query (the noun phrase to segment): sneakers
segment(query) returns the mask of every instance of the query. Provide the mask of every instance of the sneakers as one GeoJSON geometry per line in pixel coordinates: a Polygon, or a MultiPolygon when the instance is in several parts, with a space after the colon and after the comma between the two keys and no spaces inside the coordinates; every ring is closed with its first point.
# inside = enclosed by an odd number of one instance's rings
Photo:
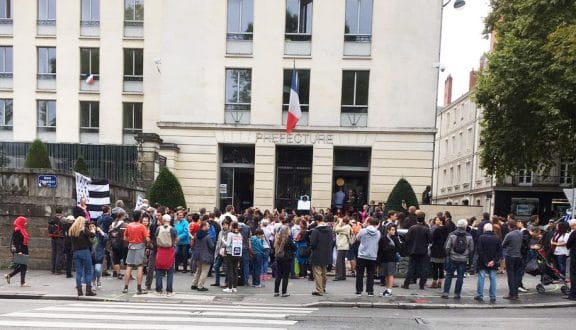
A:
{"type": "Polygon", "coordinates": [[[251,287],[256,288],[264,288],[265,286],[261,284],[257,285],[254,285],[251,287]]]}
{"type": "Polygon", "coordinates": [[[383,297],[388,297],[392,296],[392,292],[391,291],[387,289],[388,290],[385,290],[382,294],[383,297]]]}
{"type": "Polygon", "coordinates": [[[527,293],[528,291],[528,289],[521,287],[520,288],[519,286],[518,291],[522,293],[527,293]]]}
{"type": "Polygon", "coordinates": [[[491,304],[495,304],[496,302],[496,298],[490,298],[490,302],[491,304]]]}
{"type": "Polygon", "coordinates": [[[96,287],[98,288],[96,289],[101,289],[102,287],[102,286],[101,282],[97,282],[96,287]]]}
{"type": "Polygon", "coordinates": [[[138,289],[137,292],[138,295],[146,294],[149,292],[145,289],[138,289]]]}
{"type": "Polygon", "coordinates": [[[208,289],[203,287],[202,288],[198,288],[197,291],[203,292],[208,291],[208,289]]]}
{"type": "Polygon", "coordinates": [[[441,296],[442,299],[448,299],[449,297],[448,293],[443,293],[441,296]]]}
{"type": "Polygon", "coordinates": [[[368,293],[367,296],[370,297],[374,297],[374,293],[368,293]]]}
{"type": "Polygon", "coordinates": [[[479,302],[483,302],[483,297],[477,296],[476,297],[475,295],[474,300],[479,302]]]}
{"type": "Polygon", "coordinates": [[[237,292],[237,288],[232,288],[232,292],[235,293],[237,292]]]}
{"type": "Polygon", "coordinates": [[[198,288],[198,286],[192,285],[191,288],[191,290],[197,290],[198,288]]]}
{"type": "Polygon", "coordinates": [[[274,295],[274,297],[278,297],[281,295],[278,293],[274,293],[273,297],[274,295]]]}
{"type": "Polygon", "coordinates": [[[323,294],[319,292],[315,291],[311,293],[313,294],[311,295],[318,296],[323,296],[323,294]]]}
{"type": "Polygon", "coordinates": [[[5,274],[4,276],[7,283],[10,284],[10,282],[11,278],[9,274],[5,274]]]}
{"type": "Polygon", "coordinates": [[[124,288],[122,291],[122,293],[128,293],[128,288],[124,288]]]}
{"type": "Polygon", "coordinates": [[[234,292],[233,289],[227,288],[226,288],[222,290],[223,292],[228,293],[232,293],[234,292]]]}
{"type": "Polygon", "coordinates": [[[212,286],[219,287],[220,285],[220,283],[214,283],[209,285],[212,286]]]}
{"type": "Polygon", "coordinates": [[[167,292],[166,295],[167,297],[171,297],[175,296],[175,293],[173,292],[167,292]]]}
{"type": "Polygon", "coordinates": [[[362,293],[361,292],[357,292],[355,293],[357,297],[361,297],[362,295],[362,293]]]}
{"type": "Polygon", "coordinates": [[[164,292],[160,291],[155,291],[154,294],[156,296],[162,296],[162,293],[164,292]]]}
{"type": "Polygon", "coordinates": [[[288,297],[291,295],[287,293],[285,293],[280,296],[282,297],[288,297]]]}

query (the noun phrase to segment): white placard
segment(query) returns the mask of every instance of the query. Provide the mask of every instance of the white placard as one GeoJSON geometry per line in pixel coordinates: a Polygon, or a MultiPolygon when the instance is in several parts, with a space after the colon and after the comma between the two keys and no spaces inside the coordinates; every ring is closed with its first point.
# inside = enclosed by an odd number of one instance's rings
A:
{"type": "Polygon", "coordinates": [[[227,192],[227,184],[220,184],[219,186],[219,190],[220,194],[226,194],[227,192]]]}
{"type": "Polygon", "coordinates": [[[232,256],[236,256],[237,257],[242,256],[242,249],[243,241],[242,236],[233,236],[232,239],[232,256]]]}

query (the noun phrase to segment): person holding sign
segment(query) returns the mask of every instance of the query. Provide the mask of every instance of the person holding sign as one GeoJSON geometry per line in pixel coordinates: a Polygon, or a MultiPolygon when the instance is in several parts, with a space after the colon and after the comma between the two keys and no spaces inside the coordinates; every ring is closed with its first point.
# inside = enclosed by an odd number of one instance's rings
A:
{"type": "Polygon", "coordinates": [[[237,292],[238,272],[238,267],[240,260],[242,256],[242,246],[243,241],[242,236],[239,231],[239,227],[238,222],[233,222],[231,225],[231,230],[228,234],[225,240],[223,239],[226,254],[224,258],[227,269],[228,281],[228,288],[223,289],[223,291],[229,293],[233,293],[237,292]]]}

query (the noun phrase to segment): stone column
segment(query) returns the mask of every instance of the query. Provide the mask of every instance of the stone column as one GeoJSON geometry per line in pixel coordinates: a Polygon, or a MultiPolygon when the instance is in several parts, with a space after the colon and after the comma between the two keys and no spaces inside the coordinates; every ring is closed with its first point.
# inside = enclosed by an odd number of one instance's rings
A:
{"type": "Polygon", "coordinates": [[[141,186],[147,189],[151,186],[155,179],[156,173],[156,164],[157,164],[160,146],[163,142],[159,135],[155,133],[140,133],[135,137],[138,147],[138,164],[141,177],[141,186]]]}
{"type": "Polygon", "coordinates": [[[273,210],[274,206],[275,184],[275,145],[272,143],[264,143],[258,142],[255,146],[255,157],[254,180],[254,205],[262,210],[267,209],[273,210]]]}
{"type": "Polygon", "coordinates": [[[314,145],[313,156],[312,179],[312,186],[311,205],[317,209],[322,208],[331,208],[332,192],[333,150],[333,145],[323,144],[314,145]]]}

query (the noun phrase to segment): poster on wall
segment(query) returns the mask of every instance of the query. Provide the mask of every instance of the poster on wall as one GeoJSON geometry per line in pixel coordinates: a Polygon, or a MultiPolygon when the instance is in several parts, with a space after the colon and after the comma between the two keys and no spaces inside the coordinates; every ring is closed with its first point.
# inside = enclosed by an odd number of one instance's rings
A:
{"type": "Polygon", "coordinates": [[[227,194],[227,184],[220,184],[219,187],[219,193],[222,194],[227,194]]]}

